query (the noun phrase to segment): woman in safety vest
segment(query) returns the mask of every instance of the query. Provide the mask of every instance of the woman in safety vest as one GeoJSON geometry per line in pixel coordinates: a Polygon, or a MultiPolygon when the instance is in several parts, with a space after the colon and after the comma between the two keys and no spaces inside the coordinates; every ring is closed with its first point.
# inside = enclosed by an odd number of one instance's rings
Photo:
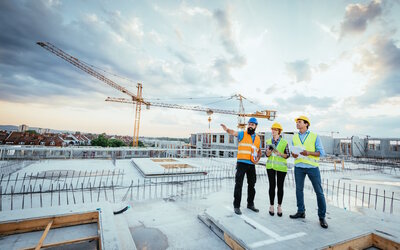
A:
{"type": "Polygon", "coordinates": [[[267,146],[266,149],[266,155],[268,158],[266,165],[269,182],[269,192],[270,204],[269,213],[272,217],[274,214],[274,205],[275,193],[276,185],[278,188],[278,192],[277,190],[278,198],[277,215],[281,217],[282,215],[282,210],[281,206],[284,192],[283,190],[284,186],[284,181],[286,176],[287,170],[287,162],[286,160],[290,155],[287,141],[281,137],[282,127],[279,123],[275,122],[271,128],[272,134],[272,138],[266,141],[267,146]]]}

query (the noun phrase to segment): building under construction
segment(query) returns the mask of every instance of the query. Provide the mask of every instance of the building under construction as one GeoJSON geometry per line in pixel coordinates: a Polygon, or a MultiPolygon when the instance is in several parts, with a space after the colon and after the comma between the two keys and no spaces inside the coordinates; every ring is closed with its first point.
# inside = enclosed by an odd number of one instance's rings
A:
{"type": "MultiPolygon", "coordinates": [[[[61,148],[18,146],[1,146],[0,209],[0,245],[2,249],[36,249],[40,248],[61,249],[390,249],[399,249],[400,244],[399,215],[400,211],[399,166],[395,160],[375,161],[366,158],[344,157],[332,154],[321,160],[320,169],[323,188],[328,206],[327,211],[328,230],[321,229],[318,223],[315,197],[311,183],[307,180],[305,186],[307,218],[293,221],[287,216],[296,211],[295,184],[291,161],[285,183],[285,194],[283,204],[283,217],[273,217],[268,214],[268,180],[265,168],[266,158],[262,158],[256,168],[257,177],[255,205],[260,209],[260,214],[244,209],[241,216],[234,214],[232,208],[232,196],[235,179],[236,150],[234,141],[232,147],[216,148],[217,144],[232,144],[228,134],[211,134],[211,147],[181,148],[107,148],[85,147],[61,148]]],[[[338,146],[326,147],[330,154],[338,146]]]]}

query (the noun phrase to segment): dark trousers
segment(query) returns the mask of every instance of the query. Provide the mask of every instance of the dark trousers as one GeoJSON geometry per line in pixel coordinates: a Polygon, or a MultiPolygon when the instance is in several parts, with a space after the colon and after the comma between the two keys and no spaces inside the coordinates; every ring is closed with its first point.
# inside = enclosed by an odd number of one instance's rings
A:
{"type": "Polygon", "coordinates": [[[277,171],[272,169],[267,169],[267,171],[269,182],[269,191],[270,205],[274,205],[275,193],[276,185],[278,188],[278,192],[277,190],[278,198],[278,205],[281,205],[282,203],[283,196],[284,192],[284,181],[286,176],[286,172],[277,171]]]}
{"type": "Polygon", "coordinates": [[[247,178],[248,190],[247,205],[250,206],[254,206],[254,199],[256,191],[255,190],[256,176],[255,165],[238,162],[237,162],[235,179],[234,200],[233,204],[235,208],[239,208],[240,206],[242,193],[242,189],[244,177],[246,174],[247,178]]]}

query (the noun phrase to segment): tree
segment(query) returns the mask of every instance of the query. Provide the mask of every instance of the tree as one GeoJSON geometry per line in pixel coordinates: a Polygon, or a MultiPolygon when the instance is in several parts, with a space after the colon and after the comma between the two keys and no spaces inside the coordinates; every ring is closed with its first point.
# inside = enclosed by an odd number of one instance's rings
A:
{"type": "Polygon", "coordinates": [[[105,134],[102,134],[97,137],[97,138],[92,140],[91,143],[92,146],[95,146],[108,147],[108,140],[105,136],[105,134]]]}
{"type": "Polygon", "coordinates": [[[109,140],[108,141],[108,146],[111,147],[123,147],[127,145],[122,141],[117,139],[111,139],[109,140]]]}
{"type": "Polygon", "coordinates": [[[105,134],[104,133],[100,135],[97,138],[92,140],[91,143],[92,146],[111,147],[123,147],[127,145],[122,141],[117,139],[107,139],[105,134]]]}

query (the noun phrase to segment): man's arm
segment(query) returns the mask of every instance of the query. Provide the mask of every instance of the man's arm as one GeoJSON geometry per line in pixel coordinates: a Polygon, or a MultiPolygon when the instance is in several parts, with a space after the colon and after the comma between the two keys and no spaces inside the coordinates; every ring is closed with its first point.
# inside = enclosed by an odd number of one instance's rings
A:
{"type": "Polygon", "coordinates": [[[313,156],[318,157],[320,156],[320,152],[318,151],[314,152],[310,152],[310,151],[305,150],[299,154],[301,154],[301,155],[305,156],[309,156],[309,155],[313,156]]]}
{"type": "Polygon", "coordinates": [[[238,136],[238,132],[228,128],[223,124],[221,124],[221,126],[225,132],[227,132],[229,134],[237,137],[238,136]]]}

